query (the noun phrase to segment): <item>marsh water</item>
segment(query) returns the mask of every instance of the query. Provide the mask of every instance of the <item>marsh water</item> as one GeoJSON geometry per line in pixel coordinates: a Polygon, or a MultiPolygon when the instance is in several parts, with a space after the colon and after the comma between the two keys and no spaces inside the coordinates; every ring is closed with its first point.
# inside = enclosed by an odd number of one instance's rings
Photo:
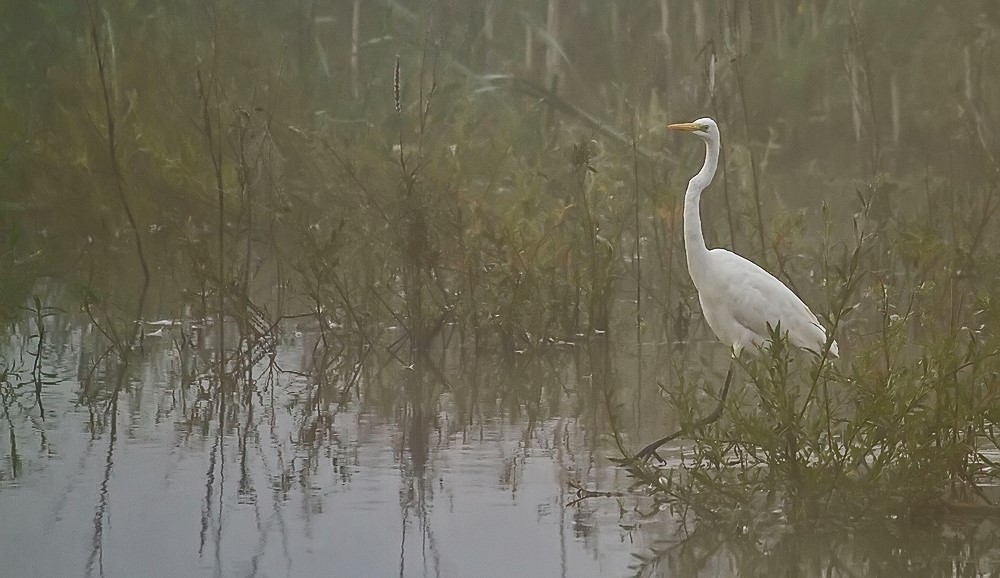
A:
{"type": "MultiPolygon", "coordinates": [[[[771,519],[757,528],[700,527],[675,511],[658,511],[612,459],[620,456],[604,413],[604,387],[627,387],[645,372],[655,380],[664,343],[646,343],[642,370],[635,350],[614,351],[602,336],[554,345],[541,352],[519,351],[509,358],[464,359],[460,349],[442,347],[426,371],[391,360],[365,371],[353,391],[341,392],[346,383],[315,384],[307,373],[319,334],[290,323],[268,359],[253,367],[254,390],[235,408],[218,407],[203,388],[210,386],[204,377],[190,374],[198,355],[212,353],[191,346],[212,324],[196,319],[168,319],[144,322],[131,368],[114,368],[101,359],[105,341],[91,321],[66,313],[50,317],[39,366],[34,366],[36,331],[15,332],[6,344],[5,358],[22,362],[7,377],[15,385],[4,401],[4,434],[0,440],[0,576],[490,576],[759,575],[909,575],[920,570],[948,576],[997,573],[1000,547],[993,521],[918,522],[880,526],[795,528],[771,519]],[[612,494],[579,499],[577,486],[612,494]],[[423,389],[436,391],[430,404],[415,403],[423,389]]],[[[647,439],[672,426],[664,399],[654,398],[626,407],[633,440],[647,439]]],[[[678,466],[684,457],[683,441],[661,452],[670,466],[678,466]]]]}
{"type": "MultiPolygon", "coordinates": [[[[147,324],[140,360],[124,379],[116,399],[93,363],[100,353],[94,325],[55,318],[39,372],[40,395],[29,382],[4,405],[9,430],[3,438],[3,471],[0,475],[0,519],[18,522],[1,524],[0,549],[3,576],[140,575],[351,576],[526,575],[599,576],[621,574],[648,539],[614,499],[591,500],[574,506],[573,481],[615,490],[623,488],[622,474],[606,460],[614,451],[580,412],[591,402],[566,395],[582,377],[571,352],[511,368],[480,367],[471,375],[447,359],[437,380],[503,381],[504,396],[463,402],[447,391],[419,414],[405,403],[369,401],[370,385],[361,384],[367,395],[332,407],[300,371],[316,337],[293,328],[277,347],[273,358],[253,369],[260,388],[240,411],[215,418],[198,385],[186,385],[180,323],[147,324]]],[[[377,371],[381,388],[415,381],[420,370],[391,363],[377,371]]],[[[11,360],[32,353],[15,351],[17,334],[8,345],[11,360]]],[[[484,391],[495,391],[497,383],[484,383],[484,391]]]]}
{"type": "MultiPolygon", "coordinates": [[[[279,373],[231,425],[206,419],[197,390],[178,383],[182,372],[171,326],[159,326],[160,336],[145,339],[143,360],[117,399],[122,415],[108,427],[102,415],[107,402],[81,403],[87,360],[93,357],[93,326],[66,326],[48,347],[41,397],[13,403],[9,437],[5,435],[2,519],[24,522],[4,525],[3,547],[4,575],[196,575],[202,572],[255,575],[317,575],[330,570],[357,575],[465,573],[523,560],[528,568],[547,559],[543,554],[562,551],[544,567],[595,570],[611,552],[595,558],[586,543],[613,537],[613,528],[566,506],[568,488],[562,481],[577,467],[588,469],[590,451],[576,422],[547,415],[530,424],[488,407],[477,416],[461,415],[446,394],[431,414],[418,416],[396,413],[394,408],[354,402],[332,412],[310,407],[308,383],[290,374],[279,373]],[[510,552],[535,552],[525,559],[510,552]],[[477,532],[483,540],[465,540],[477,532]]],[[[301,335],[279,345],[274,362],[289,368],[299,368],[312,340],[301,335]]],[[[386,381],[407,380],[405,371],[395,371],[386,381]]]]}

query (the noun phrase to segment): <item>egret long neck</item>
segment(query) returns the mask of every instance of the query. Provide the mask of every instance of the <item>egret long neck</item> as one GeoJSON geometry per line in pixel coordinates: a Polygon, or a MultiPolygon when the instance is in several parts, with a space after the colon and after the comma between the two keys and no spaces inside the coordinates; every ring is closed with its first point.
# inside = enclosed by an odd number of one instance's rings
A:
{"type": "Polygon", "coordinates": [[[689,182],[685,197],[684,229],[685,237],[685,247],[689,271],[696,288],[700,285],[708,264],[708,249],[705,243],[700,216],[700,203],[701,193],[711,182],[716,172],[720,150],[719,142],[706,142],[706,157],[703,167],[689,182]]]}

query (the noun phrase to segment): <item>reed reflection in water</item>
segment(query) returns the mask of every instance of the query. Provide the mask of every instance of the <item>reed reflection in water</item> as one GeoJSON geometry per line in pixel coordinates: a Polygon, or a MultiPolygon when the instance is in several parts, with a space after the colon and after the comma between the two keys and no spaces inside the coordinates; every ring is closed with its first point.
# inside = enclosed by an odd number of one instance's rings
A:
{"type": "MultiPolygon", "coordinates": [[[[63,316],[53,321],[37,376],[42,386],[37,400],[31,371],[8,373],[3,397],[6,434],[0,441],[0,556],[3,576],[197,576],[399,575],[404,576],[661,576],[774,574],[907,576],[917,569],[932,575],[988,575],[995,572],[1000,530],[990,517],[843,526],[791,526],[764,511],[743,527],[723,526],[679,512],[663,511],[612,460],[617,454],[607,413],[609,394],[625,436],[643,439],[667,426],[653,404],[616,403],[630,398],[637,356],[608,349],[602,339],[559,345],[546,352],[521,352],[504,361],[483,356],[470,364],[448,351],[422,369],[387,360],[365,372],[356,393],[344,396],[345,381],[322,383],[302,370],[313,366],[315,337],[290,331],[253,370],[254,387],[222,408],[192,368],[210,364],[211,340],[200,349],[184,345],[177,326],[147,338],[127,369],[99,360],[104,341],[88,324],[63,316]],[[579,501],[576,485],[608,493],[579,501]]],[[[647,372],[658,373],[658,348],[651,344],[643,357],[647,372]]],[[[20,359],[24,331],[7,342],[7,359],[20,359]]],[[[683,442],[665,449],[675,468],[686,460],[683,442]]],[[[28,349],[25,368],[34,366],[28,349]]]]}
{"type": "MultiPolygon", "coordinates": [[[[257,367],[258,387],[247,404],[229,407],[222,423],[198,384],[183,386],[184,354],[169,337],[148,339],[114,400],[114,383],[96,383],[116,376],[97,373],[84,384],[98,341],[87,328],[66,323],[66,332],[53,338],[46,361],[52,380],[43,390],[44,421],[22,402],[11,404],[10,433],[0,447],[7,462],[0,479],[0,519],[14,522],[0,525],[3,575],[291,575],[482,575],[499,574],[594,576],[619,573],[629,565],[631,537],[621,526],[617,503],[599,500],[572,507],[571,479],[615,487],[627,482],[604,458],[613,452],[571,415],[576,407],[559,383],[551,383],[563,400],[558,412],[549,410],[548,401],[516,399],[519,391],[541,391],[533,385],[505,383],[510,399],[459,400],[447,390],[429,403],[396,402],[386,394],[381,406],[350,398],[342,404],[320,402],[319,386],[296,372],[269,372],[264,361],[257,367]],[[515,416],[504,408],[508,403],[521,408],[515,416]]],[[[432,380],[409,368],[383,368],[379,387],[415,392],[432,380]]],[[[274,365],[297,369],[307,362],[312,344],[307,334],[279,344],[274,365]]],[[[482,372],[475,380],[499,379],[496,370],[482,372]]],[[[516,378],[531,380],[533,373],[523,370],[516,378]]],[[[573,371],[562,371],[562,381],[573,379],[573,371]]],[[[457,367],[448,380],[462,379],[457,367]]]]}

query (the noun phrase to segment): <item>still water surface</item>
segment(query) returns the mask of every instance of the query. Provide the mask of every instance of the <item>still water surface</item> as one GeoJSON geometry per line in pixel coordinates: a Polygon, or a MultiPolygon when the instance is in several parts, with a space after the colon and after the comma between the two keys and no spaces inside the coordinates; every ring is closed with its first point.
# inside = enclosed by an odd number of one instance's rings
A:
{"type": "MultiPolygon", "coordinates": [[[[792,529],[763,520],[758,528],[707,528],[652,509],[648,496],[629,490],[630,479],[609,459],[616,456],[596,382],[604,378],[630,383],[635,376],[601,370],[580,351],[590,346],[565,346],[550,358],[483,362],[472,372],[446,360],[444,373],[418,380],[412,370],[393,360],[366,374],[360,392],[334,402],[318,383],[306,375],[316,338],[291,331],[254,370],[256,389],[223,409],[210,404],[205,379],[191,378],[192,360],[175,327],[149,333],[114,397],[115,374],[103,353],[103,340],[88,322],[57,320],[42,355],[40,397],[25,369],[11,373],[4,393],[0,452],[0,576],[413,576],[836,575],[994,575],[1000,571],[1000,533],[992,520],[834,528],[792,529]],[[575,501],[574,483],[623,495],[575,501]],[[643,566],[637,555],[655,560],[643,566]]],[[[645,402],[624,407],[635,437],[647,439],[666,430],[664,401],[648,395],[645,402]]],[[[23,331],[7,343],[6,359],[19,368],[33,367],[30,331],[23,331]]],[[[654,350],[647,371],[657,373],[654,350]]]]}
{"type": "MultiPolygon", "coordinates": [[[[574,497],[570,480],[598,480],[610,487],[625,485],[624,475],[604,458],[614,452],[573,417],[495,410],[461,418],[450,393],[444,392],[429,415],[421,416],[405,406],[382,412],[355,399],[342,405],[309,412],[309,397],[314,394],[306,376],[278,372],[254,394],[253,410],[243,408],[219,436],[218,419],[204,419],[208,408],[195,387],[181,387],[181,357],[170,336],[145,340],[144,354],[118,399],[118,420],[113,429],[107,413],[111,400],[84,400],[82,381],[94,357],[88,327],[69,329],[47,353],[47,379],[41,395],[45,419],[26,390],[11,407],[22,419],[12,416],[2,446],[4,465],[0,486],[0,553],[3,576],[185,576],[208,575],[241,576],[468,576],[479,575],[602,576],[623,574],[643,540],[624,523],[616,500],[603,499],[569,507],[574,497]]],[[[275,361],[284,368],[300,369],[313,341],[302,336],[279,345],[275,361]]]]}

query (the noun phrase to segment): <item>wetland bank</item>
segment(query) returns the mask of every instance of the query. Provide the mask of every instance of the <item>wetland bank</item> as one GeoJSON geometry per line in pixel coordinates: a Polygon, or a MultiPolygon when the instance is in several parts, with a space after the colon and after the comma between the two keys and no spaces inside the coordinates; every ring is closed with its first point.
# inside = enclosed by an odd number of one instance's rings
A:
{"type": "Polygon", "coordinates": [[[481,2],[115,3],[91,1],[18,2],[0,8],[0,90],[0,362],[0,575],[566,575],[963,575],[1000,574],[997,417],[1000,413],[998,162],[1000,11],[992,2],[799,1],[750,6],[740,2],[481,2]],[[705,323],[684,261],[683,190],[701,162],[701,148],[667,134],[666,125],[707,115],[719,121],[725,140],[719,173],[701,202],[706,239],[756,261],[799,294],[837,338],[842,358],[821,364],[777,339],[764,356],[742,356],[723,419],[661,450],[665,463],[630,459],[645,444],[710,412],[725,375],[728,354],[705,323]]]}

